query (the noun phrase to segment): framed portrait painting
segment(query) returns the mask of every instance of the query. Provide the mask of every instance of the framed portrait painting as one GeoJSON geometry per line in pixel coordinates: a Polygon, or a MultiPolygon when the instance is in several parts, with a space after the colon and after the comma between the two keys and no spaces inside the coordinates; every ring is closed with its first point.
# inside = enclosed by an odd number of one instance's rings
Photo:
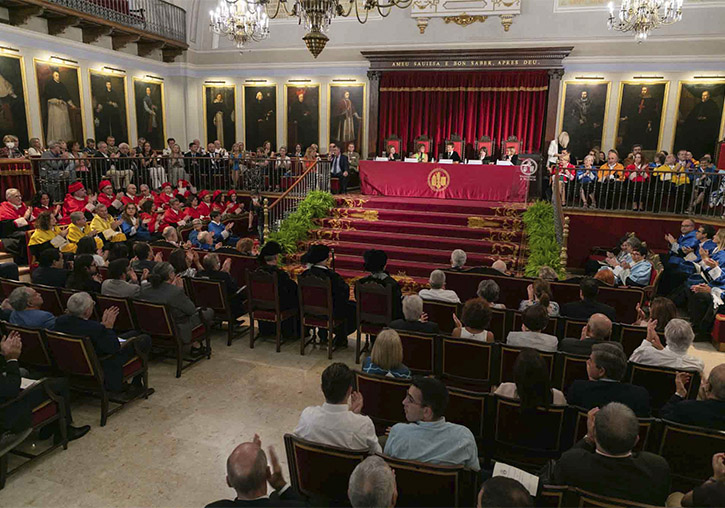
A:
{"type": "Polygon", "coordinates": [[[353,143],[357,152],[364,153],[363,146],[366,102],[365,93],[365,83],[330,83],[328,97],[328,138],[331,143],[335,143],[343,152],[347,150],[348,144],[353,143]]]}
{"type": "Polygon", "coordinates": [[[296,144],[300,144],[303,152],[313,144],[319,145],[320,119],[320,84],[311,84],[309,85],[285,85],[285,115],[286,141],[289,152],[294,153],[296,144]]]}
{"type": "Polygon", "coordinates": [[[90,77],[91,95],[94,124],[94,136],[97,141],[105,140],[109,137],[115,138],[116,146],[123,142],[129,143],[128,116],[126,81],[125,76],[112,75],[90,69],[90,77]]]}
{"type": "Polygon", "coordinates": [[[0,139],[6,135],[13,135],[18,138],[19,148],[26,149],[29,145],[28,109],[23,60],[21,56],[3,55],[0,58],[0,139]]]}
{"type": "Polygon", "coordinates": [[[662,136],[662,129],[664,125],[663,116],[666,106],[666,99],[669,85],[669,81],[631,82],[625,81],[621,83],[616,132],[615,137],[617,149],[622,159],[631,151],[634,144],[641,144],[643,150],[652,153],[658,150],[662,136]]]}
{"type": "Polygon", "coordinates": [[[82,143],[85,137],[83,118],[79,68],[71,65],[34,60],[40,106],[41,120],[44,144],[46,147],[49,141],[78,141],[82,143]]]}
{"type": "Polygon", "coordinates": [[[165,130],[163,82],[149,81],[134,78],[133,82],[134,86],[134,98],[136,115],[137,133],[138,137],[142,137],[149,141],[153,149],[161,150],[165,145],[165,130]]]}
{"type": "Polygon", "coordinates": [[[277,92],[277,85],[248,85],[243,85],[244,109],[245,146],[248,151],[255,150],[263,145],[265,141],[269,141],[273,150],[277,150],[276,136],[277,92]]]}
{"type": "Polygon", "coordinates": [[[598,81],[594,82],[568,81],[564,83],[563,104],[560,114],[561,131],[565,131],[569,134],[570,140],[569,149],[571,154],[578,160],[582,160],[592,148],[597,147],[603,150],[603,127],[606,123],[608,102],[610,87],[610,82],[598,81]]]}
{"type": "Polygon", "coordinates": [[[236,85],[205,85],[203,87],[204,107],[205,129],[205,138],[207,144],[219,140],[224,149],[231,150],[232,145],[236,142],[236,85]]]}
{"type": "Polygon", "coordinates": [[[672,149],[676,151],[682,149],[690,151],[697,160],[707,153],[714,157],[717,142],[722,139],[725,120],[723,113],[723,107],[725,96],[725,80],[701,81],[680,81],[679,86],[676,116],[676,126],[672,149]]]}

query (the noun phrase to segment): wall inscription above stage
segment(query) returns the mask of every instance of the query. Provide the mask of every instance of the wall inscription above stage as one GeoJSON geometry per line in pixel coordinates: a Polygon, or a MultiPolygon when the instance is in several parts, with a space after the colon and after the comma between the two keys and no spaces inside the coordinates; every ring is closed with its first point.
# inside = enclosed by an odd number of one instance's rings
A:
{"type": "Polygon", "coordinates": [[[540,66],[540,60],[423,60],[421,61],[406,61],[392,62],[390,67],[397,68],[404,68],[408,69],[421,67],[460,68],[473,68],[477,69],[489,67],[499,68],[504,67],[514,67],[529,66],[536,67],[540,66]]]}

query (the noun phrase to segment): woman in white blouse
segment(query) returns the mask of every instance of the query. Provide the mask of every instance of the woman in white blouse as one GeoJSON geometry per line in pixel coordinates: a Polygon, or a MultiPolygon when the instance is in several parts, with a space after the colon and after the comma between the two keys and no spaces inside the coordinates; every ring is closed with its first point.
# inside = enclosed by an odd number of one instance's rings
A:
{"type": "Polygon", "coordinates": [[[495,390],[493,394],[521,401],[521,411],[533,410],[538,407],[543,407],[547,408],[552,405],[560,406],[568,404],[562,392],[551,387],[549,369],[545,361],[536,350],[529,348],[524,348],[518,356],[514,365],[513,377],[514,382],[503,383],[495,390]]]}

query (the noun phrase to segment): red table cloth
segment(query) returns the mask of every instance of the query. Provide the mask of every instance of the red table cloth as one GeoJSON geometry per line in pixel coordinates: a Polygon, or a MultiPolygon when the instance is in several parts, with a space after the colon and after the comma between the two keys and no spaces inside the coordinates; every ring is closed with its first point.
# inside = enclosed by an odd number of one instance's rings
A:
{"type": "Polygon", "coordinates": [[[360,161],[359,166],[362,194],[373,195],[451,199],[461,199],[509,202],[526,202],[529,180],[521,171],[520,166],[508,166],[452,164],[360,161]]]}

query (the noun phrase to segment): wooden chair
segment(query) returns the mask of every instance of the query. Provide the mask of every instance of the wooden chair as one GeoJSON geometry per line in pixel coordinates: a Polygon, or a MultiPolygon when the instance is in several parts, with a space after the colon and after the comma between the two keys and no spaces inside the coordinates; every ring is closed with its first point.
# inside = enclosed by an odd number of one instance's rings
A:
{"type": "Polygon", "coordinates": [[[274,322],[276,326],[275,335],[276,351],[281,352],[282,323],[288,319],[297,318],[299,314],[298,307],[282,311],[279,296],[279,288],[278,276],[276,272],[271,273],[260,269],[247,272],[247,281],[248,307],[250,323],[250,348],[254,348],[254,344],[257,338],[254,334],[254,320],[269,322],[274,322]]]}
{"type": "MultiPolygon", "coordinates": [[[[181,376],[182,370],[201,360],[203,356],[195,358],[184,358],[183,351],[186,346],[183,342],[173,321],[169,310],[166,305],[140,300],[131,300],[138,327],[141,332],[149,334],[152,338],[152,347],[173,354],[166,357],[176,358],[177,367],[176,372],[177,379],[181,376]],[[188,365],[183,365],[185,361],[188,365]]],[[[206,326],[202,323],[192,330],[192,341],[204,341],[208,351],[207,359],[211,357],[210,337],[206,326]]]]}
{"type": "Polygon", "coordinates": [[[31,287],[41,295],[43,299],[43,304],[41,309],[49,312],[55,316],[59,316],[65,313],[66,306],[64,301],[61,300],[58,288],[51,286],[32,284],[27,285],[31,287]]]}
{"type": "MultiPolygon", "coordinates": [[[[652,442],[656,442],[657,426],[658,421],[654,418],[638,418],[639,424],[639,439],[633,451],[638,451],[649,450],[652,442]]],[[[583,439],[587,432],[588,410],[575,406],[576,414],[575,433],[573,437],[575,443],[583,439]]]]}
{"type": "Polygon", "coordinates": [[[149,244],[155,254],[160,252],[163,260],[164,261],[168,261],[170,254],[177,248],[175,247],[166,245],[167,242],[163,240],[153,241],[149,244]]]}
{"type": "Polygon", "coordinates": [[[461,466],[451,466],[437,465],[409,460],[404,460],[382,455],[383,458],[394,471],[398,492],[397,507],[459,507],[475,505],[476,490],[476,473],[461,466]]]}
{"type": "Polygon", "coordinates": [[[450,337],[438,337],[440,365],[438,371],[445,383],[462,388],[477,391],[486,391],[496,378],[494,372],[498,354],[498,346],[493,343],[484,343],[476,340],[450,337]]]}
{"type": "Polygon", "coordinates": [[[213,325],[222,327],[225,322],[227,323],[227,345],[230,346],[235,338],[237,338],[247,331],[249,327],[237,327],[238,323],[232,311],[231,302],[224,282],[198,277],[184,279],[188,282],[191,293],[191,298],[195,303],[199,307],[211,308],[214,312],[214,318],[213,325]]]}
{"type": "Polygon", "coordinates": [[[119,313],[114,324],[114,329],[118,332],[123,332],[133,330],[137,328],[134,317],[130,301],[126,298],[99,295],[95,295],[96,305],[96,311],[98,315],[102,316],[105,311],[109,308],[114,307],[118,308],[119,313]]]}
{"type": "MultiPolygon", "coordinates": [[[[663,407],[675,392],[675,377],[677,373],[684,370],[664,367],[656,367],[640,364],[633,362],[629,362],[625,376],[626,382],[645,387],[650,395],[650,403],[652,411],[655,416],[659,414],[659,410],[663,407]]],[[[699,371],[694,371],[688,386],[687,399],[696,399],[699,389],[701,380],[699,371]]]]}
{"type": "Polygon", "coordinates": [[[482,445],[485,433],[485,428],[484,424],[485,420],[487,402],[489,398],[487,393],[473,392],[448,386],[449,400],[445,416],[447,421],[465,426],[472,432],[479,446],[479,450],[483,449],[482,445]]]}
{"type": "Polygon", "coordinates": [[[507,138],[502,144],[502,149],[501,151],[504,155],[509,147],[513,147],[516,149],[515,153],[520,155],[522,148],[522,143],[517,137],[512,135],[507,138]]]}
{"type": "Polygon", "coordinates": [[[369,450],[350,450],[306,441],[292,434],[284,434],[284,440],[288,463],[291,486],[301,495],[307,498],[313,506],[318,505],[344,506],[349,505],[347,493],[350,476],[357,465],[366,458],[369,450]]]}
{"type": "Polygon", "coordinates": [[[564,486],[548,485],[542,484],[535,500],[535,506],[545,508],[561,508],[573,506],[577,504],[571,500],[571,491],[568,487],[564,486]]]}
{"type": "MultiPolygon", "coordinates": [[[[501,383],[506,382],[513,382],[513,373],[515,362],[523,347],[505,345],[501,344],[500,347],[499,379],[501,383]]],[[[554,361],[556,353],[538,351],[546,363],[550,374],[550,379],[554,380],[554,361]]]]}
{"type": "Polygon", "coordinates": [[[393,146],[398,154],[401,154],[401,160],[404,156],[404,153],[402,151],[402,142],[400,138],[395,134],[389,136],[383,140],[383,151],[387,152],[389,147],[393,146]]]}
{"type": "Polygon", "coordinates": [[[508,316],[508,310],[491,308],[491,313],[492,315],[488,330],[493,333],[495,342],[501,343],[505,343],[508,332],[507,326],[508,316]]]}
{"type": "Polygon", "coordinates": [[[453,314],[460,314],[460,304],[449,303],[423,299],[423,312],[427,314],[429,322],[433,322],[438,324],[442,334],[450,335],[455,327],[455,323],[453,318],[453,314]]]}
{"type": "MultiPolygon", "coordinates": [[[[619,334],[612,336],[621,343],[626,356],[630,357],[634,350],[642,344],[642,341],[646,339],[647,333],[647,328],[643,326],[638,326],[625,324],[621,324],[619,334]]],[[[658,333],[663,344],[665,344],[664,335],[663,333],[658,333]]]]}
{"type": "Polygon", "coordinates": [[[400,330],[396,330],[401,340],[403,348],[403,364],[407,366],[411,371],[419,375],[429,375],[434,373],[436,362],[436,352],[435,336],[400,330]]]}
{"type": "Polygon", "coordinates": [[[402,403],[411,384],[411,380],[402,380],[355,371],[356,388],[363,396],[364,403],[362,413],[368,416],[373,420],[379,435],[384,434],[386,428],[398,423],[406,421],[402,403]]]}
{"type": "Polygon", "coordinates": [[[564,406],[551,406],[547,409],[541,407],[525,414],[521,414],[519,401],[494,395],[488,406],[486,421],[490,448],[486,454],[487,458],[513,465],[532,472],[537,471],[548,459],[558,459],[563,451],[571,447],[573,440],[574,419],[572,410],[564,406]]]}
{"type": "Polygon", "coordinates": [[[417,154],[419,145],[423,145],[425,147],[425,151],[429,156],[430,161],[430,157],[434,156],[432,139],[426,135],[420,135],[414,139],[412,153],[417,154]]]}
{"type": "Polygon", "coordinates": [[[304,355],[305,347],[309,344],[314,342],[315,338],[314,332],[310,341],[305,341],[305,328],[310,327],[328,330],[328,359],[332,359],[334,336],[335,330],[345,326],[344,319],[334,318],[331,280],[327,278],[322,278],[309,274],[298,278],[300,317],[301,321],[300,334],[300,354],[304,355]]]}
{"type": "Polygon", "coordinates": [[[493,142],[490,136],[483,136],[475,140],[475,155],[477,159],[479,153],[482,148],[486,147],[486,152],[489,158],[493,160],[494,154],[494,149],[493,142]]]}
{"type": "MultiPolygon", "coordinates": [[[[559,336],[557,334],[559,326],[559,321],[561,318],[549,316],[549,318],[546,326],[542,332],[543,333],[555,336],[559,336]]],[[[523,323],[522,312],[517,310],[511,310],[509,311],[512,316],[512,331],[521,331],[523,323]]]]}
{"type": "Polygon", "coordinates": [[[31,370],[46,372],[50,372],[53,368],[53,363],[41,330],[28,328],[6,322],[1,322],[4,335],[6,335],[13,331],[19,332],[21,338],[22,346],[21,356],[18,360],[20,365],[31,370]]]}
{"type": "Polygon", "coordinates": [[[662,419],[661,436],[658,445],[650,450],[666,459],[671,469],[672,485],[672,491],[687,492],[693,488],[700,485],[712,475],[712,456],[725,450],[725,431],[721,431],[680,424],[662,419]]]}
{"type": "Polygon", "coordinates": [[[559,352],[555,356],[554,374],[552,381],[552,387],[559,389],[566,394],[570,385],[577,380],[588,380],[587,364],[588,356],[570,354],[559,352]]]}
{"type": "Polygon", "coordinates": [[[392,321],[393,307],[393,295],[392,286],[370,281],[365,283],[355,283],[357,325],[356,336],[355,363],[360,363],[360,358],[363,353],[370,351],[370,336],[376,336],[392,321]],[[364,333],[367,341],[361,350],[361,338],[364,333]]]}
{"type": "MultiPolygon", "coordinates": [[[[99,397],[101,401],[101,416],[100,425],[105,426],[108,417],[115,413],[131,400],[113,399],[105,387],[104,380],[104,373],[91,341],[88,337],[76,336],[53,331],[44,330],[45,338],[57,369],[69,380],[72,389],[99,397]],[[119,405],[109,411],[109,401],[119,405]]],[[[128,381],[142,373],[143,378],[143,391],[132,400],[142,397],[147,398],[149,394],[148,379],[148,367],[146,358],[142,355],[137,355],[123,365],[123,382],[128,381]]],[[[133,340],[128,340],[123,347],[134,347],[133,340]]]]}
{"type": "MultiPolygon", "coordinates": [[[[466,158],[466,149],[465,140],[457,134],[452,134],[444,142],[445,145],[449,144],[453,144],[454,150],[458,153],[462,160],[466,158]]],[[[444,149],[445,152],[445,146],[444,149]]]]}
{"type": "Polygon", "coordinates": [[[558,321],[558,333],[555,333],[556,336],[562,338],[580,338],[583,328],[587,325],[588,321],[584,320],[578,320],[562,317],[558,321]]]}
{"type": "Polygon", "coordinates": [[[19,287],[24,287],[29,284],[11,279],[0,278],[0,288],[2,291],[4,298],[8,298],[10,294],[15,289],[19,287]]]}
{"type": "Polygon", "coordinates": [[[581,489],[573,489],[578,500],[578,504],[575,506],[584,507],[617,508],[652,508],[652,505],[645,504],[619,498],[615,498],[603,496],[585,491],[581,489]]]}

